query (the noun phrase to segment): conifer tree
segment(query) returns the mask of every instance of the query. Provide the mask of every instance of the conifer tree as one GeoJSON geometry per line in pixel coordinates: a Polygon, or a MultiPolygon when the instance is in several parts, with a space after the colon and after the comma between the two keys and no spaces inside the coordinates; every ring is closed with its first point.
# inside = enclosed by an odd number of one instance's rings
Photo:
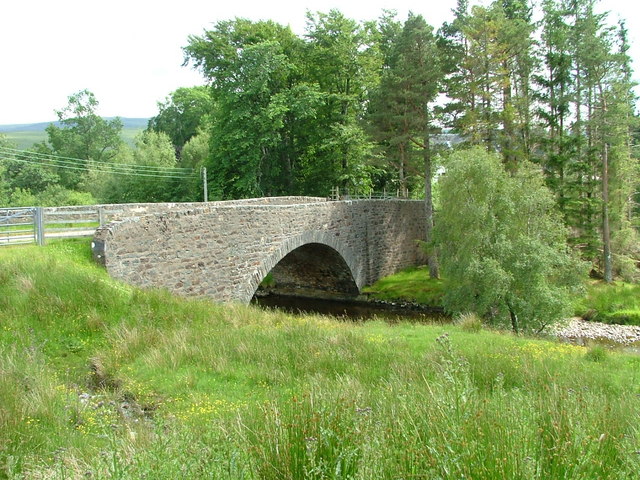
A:
{"type": "MultiPolygon", "coordinates": [[[[438,95],[442,74],[438,59],[438,51],[432,27],[428,25],[422,16],[410,14],[393,46],[388,68],[384,73],[377,99],[374,117],[377,121],[379,137],[386,142],[389,156],[395,159],[400,187],[407,189],[406,172],[414,157],[421,156],[424,168],[425,196],[427,231],[427,239],[430,238],[433,225],[433,205],[431,185],[433,174],[431,144],[431,136],[434,130],[434,111],[432,104],[438,95]]],[[[434,279],[438,277],[437,262],[433,253],[429,256],[430,274],[434,279]]]]}

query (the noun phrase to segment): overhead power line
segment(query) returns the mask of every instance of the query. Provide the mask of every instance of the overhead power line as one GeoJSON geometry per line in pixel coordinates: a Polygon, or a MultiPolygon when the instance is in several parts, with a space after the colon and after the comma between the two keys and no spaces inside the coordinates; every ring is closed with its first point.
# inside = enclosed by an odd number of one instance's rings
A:
{"type": "Polygon", "coordinates": [[[178,179],[195,178],[198,174],[192,169],[168,167],[125,164],[93,161],[43,154],[8,148],[0,147],[0,159],[4,159],[18,162],[28,164],[74,170],[85,171],[94,171],[113,174],[148,177],[163,178],[174,178],[178,179]]]}
{"type": "Polygon", "coordinates": [[[48,154],[24,150],[20,150],[7,147],[0,147],[0,152],[2,151],[18,153],[42,158],[51,159],[65,163],[91,162],[92,164],[99,165],[128,167],[155,170],[180,171],[193,172],[193,170],[189,168],[160,166],[154,166],[134,164],[129,164],[109,162],[87,159],[83,159],[68,157],[52,154],[48,154]]]}

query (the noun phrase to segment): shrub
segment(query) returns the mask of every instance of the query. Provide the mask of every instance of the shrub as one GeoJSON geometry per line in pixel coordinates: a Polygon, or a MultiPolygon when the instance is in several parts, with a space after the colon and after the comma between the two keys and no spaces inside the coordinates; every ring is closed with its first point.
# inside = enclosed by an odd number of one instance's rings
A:
{"type": "Polygon", "coordinates": [[[627,325],[631,325],[640,326],[640,310],[620,310],[613,312],[604,314],[599,317],[603,322],[612,324],[627,325]]]}

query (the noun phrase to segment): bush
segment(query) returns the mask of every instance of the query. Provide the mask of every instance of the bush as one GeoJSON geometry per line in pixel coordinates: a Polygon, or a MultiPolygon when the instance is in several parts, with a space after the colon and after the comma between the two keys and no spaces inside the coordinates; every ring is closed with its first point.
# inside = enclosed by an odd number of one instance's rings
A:
{"type": "Polygon", "coordinates": [[[640,310],[621,310],[619,311],[613,312],[601,315],[598,317],[605,323],[623,325],[631,325],[640,326],[640,310]]]}

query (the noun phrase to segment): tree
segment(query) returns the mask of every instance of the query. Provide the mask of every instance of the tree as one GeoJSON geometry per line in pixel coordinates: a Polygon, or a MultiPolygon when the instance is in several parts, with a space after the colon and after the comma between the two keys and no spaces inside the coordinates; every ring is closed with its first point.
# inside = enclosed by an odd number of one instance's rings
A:
{"type": "Polygon", "coordinates": [[[555,210],[555,200],[543,183],[543,178],[539,171],[527,163],[522,163],[516,173],[508,173],[497,155],[477,147],[471,150],[454,152],[445,164],[446,172],[441,179],[441,208],[436,216],[434,238],[441,254],[441,269],[449,285],[444,299],[445,307],[451,312],[475,312],[491,322],[500,325],[510,324],[515,333],[525,330],[539,330],[569,314],[571,310],[570,296],[583,274],[579,264],[569,252],[566,243],[567,232],[555,210]]]}
{"type": "Polygon", "coordinates": [[[308,13],[305,50],[305,65],[308,81],[317,86],[321,94],[321,102],[316,114],[307,124],[308,146],[303,156],[305,171],[304,188],[310,190],[320,186],[322,194],[328,194],[332,186],[341,186],[364,194],[371,189],[371,169],[368,161],[372,154],[374,146],[365,130],[363,122],[370,93],[378,83],[382,58],[376,42],[377,34],[373,25],[358,23],[334,9],[327,13],[308,13]]]}
{"type": "MultiPolygon", "coordinates": [[[[431,144],[431,135],[434,130],[434,116],[432,104],[438,95],[442,78],[442,71],[438,60],[439,56],[433,30],[420,15],[410,14],[402,29],[393,42],[389,57],[388,68],[384,71],[378,94],[373,103],[373,118],[377,128],[377,136],[386,146],[387,158],[396,164],[398,175],[398,182],[402,192],[407,189],[406,173],[412,163],[411,159],[421,155],[423,164],[427,233],[427,242],[429,242],[433,226],[432,171],[431,144]]],[[[438,277],[437,260],[432,252],[429,256],[430,275],[433,279],[438,277]]]]}
{"type": "Polygon", "coordinates": [[[450,126],[467,137],[470,142],[483,145],[491,151],[500,151],[506,164],[515,169],[519,161],[528,159],[532,148],[530,126],[533,97],[530,88],[530,78],[535,66],[532,51],[534,26],[531,22],[531,10],[526,1],[518,0],[493,1],[488,7],[474,6],[469,13],[468,1],[459,0],[455,14],[457,18],[450,24],[445,24],[440,31],[439,44],[443,53],[443,63],[447,78],[445,90],[451,101],[444,109],[450,118],[450,126]]]}
{"type": "Polygon", "coordinates": [[[289,29],[273,22],[253,22],[242,19],[219,22],[201,37],[191,37],[189,46],[185,50],[189,60],[199,67],[210,81],[215,106],[211,119],[210,133],[211,139],[210,154],[206,165],[209,172],[209,190],[211,198],[240,198],[254,196],[290,194],[296,193],[304,165],[301,158],[307,145],[305,137],[309,131],[305,120],[315,116],[321,98],[317,87],[301,80],[302,42],[289,29]]]}
{"type": "Polygon", "coordinates": [[[176,166],[175,153],[171,142],[167,134],[146,130],[136,138],[136,148],[132,150],[128,147],[120,150],[118,157],[114,161],[114,165],[120,164],[144,167],[119,169],[128,173],[124,174],[113,173],[107,181],[102,194],[102,199],[109,203],[166,202],[175,200],[175,190],[184,179],[170,177],[178,175],[147,167],[172,168],[176,166]]]}
{"type": "Polygon", "coordinates": [[[190,168],[197,170],[205,164],[209,154],[209,145],[211,141],[211,137],[208,130],[202,130],[192,137],[184,146],[179,163],[182,168],[190,168]]]}
{"type": "Polygon", "coordinates": [[[543,158],[537,160],[543,165],[548,186],[556,195],[558,206],[567,223],[570,221],[569,212],[572,206],[570,183],[570,171],[579,139],[571,131],[571,104],[574,84],[571,73],[573,62],[573,55],[570,42],[571,31],[565,17],[565,10],[556,4],[555,0],[545,0],[543,4],[542,38],[539,54],[542,58],[543,70],[533,78],[538,88],[537,97],[539,106],[536,113],[543,127],[539,139],[543,158]]]}
{"type": "Polygon", "coordinates": [[[184,145],[179,163],[180,167],[193,169],[193,171],[198,173],[198,176],[189,182],[184,182],[182,186],[182,192],[181,201],[203,201],[203,181],[202,168],[206,165],[209,154],[209,148],[211,141],[210,135],[208,130],[201,130],[184,145]]]}
{"type": "MultiPolygon", "coordinates": [[[[103,119],[96,114],[98,102],[93,93],[87,90],[83,90],[68,97],[68,105],[61,110],[56,112],[61,127],[51,124],[47,127],[48,144],[39,147],[43,153],[52,153],[60,156],[83,160],[77,167],[84,168],[89,160],[104,162],[114,158],[122,141],[120,136],[122,128],[122,123],[119,118],[108,120],[103,119]]],[[[68,188],[78,189],[82,178],[82,170],[60,169],[59,173],[62,185],[68,188]]]]}
{"type": "Polygon", "coordinates": [[[298,194],[329,195],[332,186],[340,185],[367,191],[370,186],[370,168],[366,161],[371,154],[372,144],[361,123],[371,78],[378,71],[374,66],[373,39],[368,29],[346,18],[335,10],[327,14],[310,15],[306,41],[294,35],[289,28],[270,22],[253,22],[242,19],[220,22],[202,36],[190,38],[190,44],[185,50],[188,59],[201,69],[210,82],[215,108],[210,120],[211,147],[208,163],[211,198],[235,198],[266,195],[298,194]]]}
{"type": "Polygon", "coordinates": [[[197,132],[199,127],[204,126],[213,109],[213,101],[208,87],[204,86],[189,87],[180,88],[173,92],[162,102],[158,102],[159,113],[149,120],[148,129],[158,132],[163,132],[169,136],[179,158],[183,147],[197,132]]]}

